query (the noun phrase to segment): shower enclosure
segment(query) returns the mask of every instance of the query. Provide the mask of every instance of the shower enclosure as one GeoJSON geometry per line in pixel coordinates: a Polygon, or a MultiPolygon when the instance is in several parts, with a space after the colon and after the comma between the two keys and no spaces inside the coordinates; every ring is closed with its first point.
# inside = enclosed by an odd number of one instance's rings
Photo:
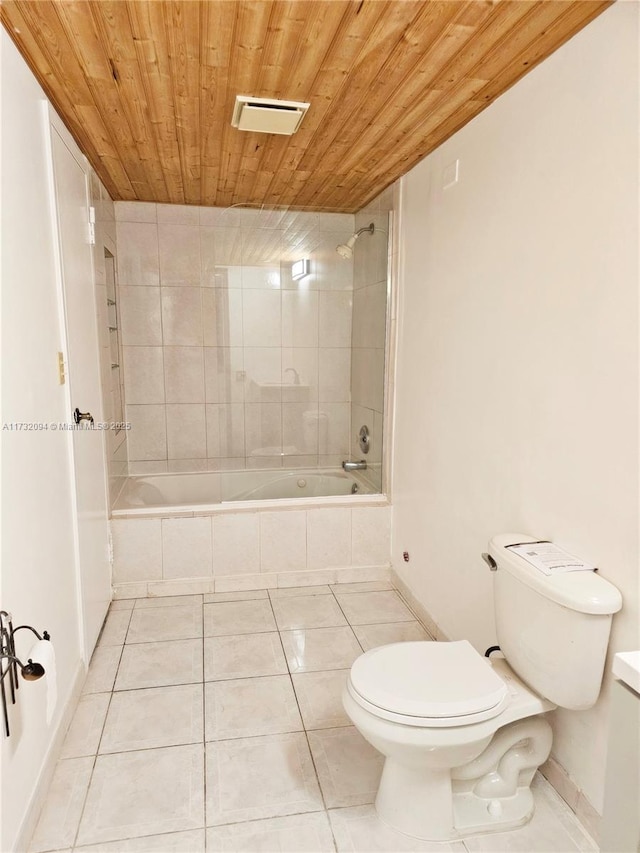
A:
{"type": "Polygon", "coordinates": [[[381,494],[388,273],[389,207],[380,198],[357,215],[233,207],[225,209],[117,202],[118,287],[127,429],[128,477],[114,505],[114,514],[171,506],[200,507],[225,501],[381,494]],[[357,471],[345,473],[342,462],[363,460],[357,471]],[[369,440],[360,443],[360,430],[366,425],[369,440]],[[194,474],[190,496],[186,473],[194,474]]]}

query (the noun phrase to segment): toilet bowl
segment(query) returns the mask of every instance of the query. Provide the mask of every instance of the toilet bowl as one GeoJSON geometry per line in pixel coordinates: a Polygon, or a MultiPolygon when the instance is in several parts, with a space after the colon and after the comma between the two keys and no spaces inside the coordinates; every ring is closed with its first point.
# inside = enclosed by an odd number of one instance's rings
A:
{"type": "Polygon", "coordinates": [[[410,836],[434,842],[517,827],[532,817],[534,805],[529,783],[549,754],[553,735],[544,714],[558,707],[579,711],[593,706],[599,695],[613,614],[622,607],[621,593],[594,570],[575,571],[575,559],[546,542],[523,534],[502,534],[489,541],[489,553],[482,556],[493,571],[496,630],[504,660],[484,658],[467,641],[398,643],[369,650],[354,662],[343,695],[344,710],[364,737],[386,757],[376,801],[376,810],[382,821],[410,836]],[[557,571],[539,560],[538,545],[546,558],[568,557],[573,571],[557,571]]]}
{"type": "Polygon", "coordinates": [[[352,668],[343,693],[344,708],[358,730],[386,759],[376,800],[379,819],[405,834],[425,840],[441,841],[479,832],[516,827],[528,820],[534,808],[529,785],[537,767],[547,759],[551,745],[551,727],[540,715],[556,707],[527,688],[512,672],[504,660],[490,661],[478,654],[467,641],[447,643],[423,642],[399,643],[374,649],[361,656],[352,668]]]}

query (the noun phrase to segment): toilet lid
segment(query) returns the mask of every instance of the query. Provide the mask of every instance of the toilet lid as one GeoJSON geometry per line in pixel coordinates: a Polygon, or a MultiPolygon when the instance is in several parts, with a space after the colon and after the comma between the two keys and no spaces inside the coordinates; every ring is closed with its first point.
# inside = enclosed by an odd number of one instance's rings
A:
{"type": "MultiPolygon", "coordinates": [[[[424,718],[444,718],[461,717],[495,710],[496,715],[501,711],[508,696],[508,686],[494,671],[487,659],[478,654],[467,640],[451,642],[431,642],[427,641],[399,643],[375,648],[364,654],[353,664],[350,675],[352,687],[368,703],[391,713],[424,718]]],[[[487,712],[484,718],[493,716],[487,712]]]]}

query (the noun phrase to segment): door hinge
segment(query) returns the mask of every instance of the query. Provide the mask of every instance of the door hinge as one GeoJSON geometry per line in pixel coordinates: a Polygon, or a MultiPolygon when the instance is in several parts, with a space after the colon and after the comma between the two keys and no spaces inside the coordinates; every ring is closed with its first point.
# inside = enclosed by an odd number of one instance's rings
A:
{"type": "Polygon", "coordinates": [[[89,245],[95,245],[96,243],[95,224],[96,220],[95,213],[95,208],[91,206],[89,209],[89,245]]]}

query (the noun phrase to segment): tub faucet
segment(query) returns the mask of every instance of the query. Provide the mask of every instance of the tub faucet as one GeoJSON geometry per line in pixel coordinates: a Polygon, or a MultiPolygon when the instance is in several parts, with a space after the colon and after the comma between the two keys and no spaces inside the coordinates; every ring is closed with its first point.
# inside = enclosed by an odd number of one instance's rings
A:
{"type": "Polygon", "coordinates": [[[283,373],[286,377],[286,375],[290,370],[294,375],[294,376],[292,384],[296,385],[300,385],[300,377],[296,369],[290,367],[286,369],[285,369],[283,373]]]}
{"type": "Polygon", "coordinates": [[[346,460],[342,462],[342,468],[347,472],[359,470],[367,470],[367,464],[366,460],[355,461],[346,461],[346,460]]]}

